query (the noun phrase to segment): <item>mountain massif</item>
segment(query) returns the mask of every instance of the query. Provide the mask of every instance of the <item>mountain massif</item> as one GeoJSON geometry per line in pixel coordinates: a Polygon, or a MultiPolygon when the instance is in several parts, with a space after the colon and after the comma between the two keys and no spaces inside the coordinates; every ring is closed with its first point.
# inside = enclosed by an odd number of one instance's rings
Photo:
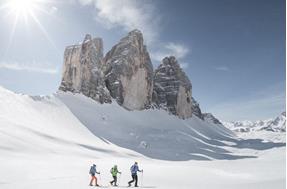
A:
{"type": "MultiPolygon", "coordinates": [[[[152,108],[163,109],[180,118],[185,119],[192,117],[193,114],[203,120],[206,118],[210,120],[210,114],[203,114],[200,109],[199,105],[192,96],[192,84],[174,56],[164,57],[161,63],[154,71],[150,56],[144,43],[143,34],[138,30],[133,30],[124,37],[104,55],[103,50],[103,40],[100,38],[93,38],[88,33],[81,44],[66,47],[64,55],[64,59],[63,74],[61,84],[59,88],[60,91],[69,91],[75,93],[81,93],[101,103],[111,103],[113,98],[121,106],[128,110],[142,110],[152,108]]],[[[215,118],[213,122],[221,123],[215,118]]]]}

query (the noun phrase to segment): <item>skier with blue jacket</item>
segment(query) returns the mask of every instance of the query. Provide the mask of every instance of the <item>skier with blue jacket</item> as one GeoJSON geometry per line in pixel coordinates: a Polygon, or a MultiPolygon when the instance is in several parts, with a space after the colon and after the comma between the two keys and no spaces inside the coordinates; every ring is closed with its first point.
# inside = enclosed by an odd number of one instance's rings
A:
{"type": "Polygon", "coordinates": [[[95,186],[99,186],[97,183],[97,177],[95,176],[96,172],[98,174],[100,174],[100,172],[97,172],[96,167],[96,166],[94,163],[90,168],[89,174],[91,175],[91,180],[89,185],[92,186],[94,186],[92,184],[95,179],[95,186]]]}
{"type": "Polygon", "coordinates": [[[137,172],[143,172],[143,170],[139,170],[138,163],[136,162],[135,161],[134,165],[132,165],[130,169],[132,178],[132,180],[128,182],[128,187],[132,186],[131,185],[131,183],[135,182],[135,187],[138,187],[138,179],[137,172]]]}

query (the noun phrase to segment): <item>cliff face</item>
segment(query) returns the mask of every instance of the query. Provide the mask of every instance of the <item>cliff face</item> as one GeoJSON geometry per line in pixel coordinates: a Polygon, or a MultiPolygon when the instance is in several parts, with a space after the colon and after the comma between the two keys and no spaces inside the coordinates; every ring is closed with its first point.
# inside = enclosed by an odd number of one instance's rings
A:
{"type": "Polygon", "coordinates": [[[104,59],[105,69],[105,79],[106,85],[112,97],[115,98],[120,105],[130,110],[139,110],[147,108],[151,105],[153,82],[153,67],[150,58],[149,54],[146,49],[143,43],[143,37],[141,31],[135,30],[130,32],[127,36],[121,39],[119,43],[114,46],[106,55],[104,59]]]}
{"type": "Polygon", "coordinates": [[[64,63],[62,81],[58,90],[75,92],[79,92],[101,103],[111,102],[111,97],[105,85],[104,79],[104,75],[102,71],[103,47],[102,38],[96,38],[92,39],[91,35],[86,35],[86,36],[82,44],[70,46],[65,49],[64,58],[64,63]]]}
{"type": "Polygon", "coordinates": [[[156,106],[160,108],[165,109],[171,113],[180,117],[184,119],[188,118],[192,116],[192,95],[191,97],[192,91],[191,92],[192,86],[190,81],[184,72],[180,67],[175,57],[171,56],[172,57],[166,57],[155,71],[154,76],[153,100],[156,106]]]}
{"type": "Polygon", "coordinates": [[[198,102],[192,97],[192,105],[193,115],[194,115],[203,120],[204,118],[204,117],[203,113],[202,113],[198,102]]]}
{"type": "Polygon", "coordinates": [[[118,104],[129,110],[140,110],[150,108],[151,106],[165,110],[172,114],[184,119],[190,118],[193,114],[203,120],[207,117],[210,118],[209,114],[203,114],[200,109],[199,105],[192,97],[192,86],[189,79],[178,63],[175,57],[172,56],[164,58],[158,67],[153,73],[153,67],[143,39],[142,33],[138,30],[133,30],[117,44],[104,56],[103,53],[103,42],[101,38],[92,38],[91,35],[86,35],[82,43],[78,45],[69,46],[65,49],[62,81],[59,90],[77,93],[81,93],[101,103],[111,103],[112,98],[116,99],[118,104]]]}

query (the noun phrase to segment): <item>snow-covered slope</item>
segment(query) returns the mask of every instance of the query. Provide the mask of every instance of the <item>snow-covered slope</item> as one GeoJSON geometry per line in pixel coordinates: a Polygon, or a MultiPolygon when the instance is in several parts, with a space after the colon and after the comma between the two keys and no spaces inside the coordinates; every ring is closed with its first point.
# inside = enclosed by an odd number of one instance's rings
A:
{"type": "MultiPolygon", "coordinates": [[[[32,188],[43,189],[48,189],[52,188],[59,189],[67,188],[71,189],[88,188],[89,178],[88,171],[91,164],[95,162],[102,176],[98,176],[99,184],[108,187],[108,183],[111,179],[110,168],[116,163],[123,174],[119,177],[120,188],[127,186],[127,182],[131,179],[129,169],[131,165],[135,160],[139,162],[140,168],[144,168],[144,175],[139,174],[139,185],[146,188],[169,189],[178,188],[187,189],[192,187],[199,189],[211,188],[215,189],[230,188],[239,189],[243,188],[266,189],[271,187],[281,189],[285,188],[285,166],[281,166],[285,161],[285,148],[271,148],[278,145],[274,143],[263,143],[259,140],[247,140],[246,142],[236,138],[229,130],[219,125],[208,124],[196,118],[189,120],[180,120],[176,117],[168,115],[165,111],[153,110],[128,112],[115,103],[108,105],[101,105],[81,95],[75,95],[68,93],[54,95],[43,97],[32,97],[16,94],[0,87],[0,189],[28,189],[32,188]],[[182,150],[190,150],[190,159],[226,159],[222,161],[164,161],[148,158],[134,151],[128,150],[108,141],[119,142],[120,146],[126,145],[130,142],[131,149],[136,146],[136,150],[151,157],[157,155],[156,150],[168,151],[167,155],[176,152],[183,152],[178,154],[181,160],[188,155],[182,150]],[[85,119],[96,128],[93,135],[89,130],[93,127],[83,124],[85,119]],[[258,144],[269,150],[256,149],[258,144]],[[244,157],[254,157],[252,158],[239,159],[244,157]],[[191,144],[190,148],[183,146],[191,144]],[[232,162],[227,159],[237,159],[232,162]],[[109,133],[113,137],[106,137],[109,133]]],[[[166,157],[159,156],[160,159],[171,159],[178,156],[166,157]]]]}
{"type": "Polygon", "coordinates": [[[85,127],[81,124],[78,120],[62,102],[54,96],[38,97],[32,97],[25,95],[16,94],[0,87],[0,144],[1,154],[5,153],[13,155],[30,154],[68,154],[81,156],[82,155],[87,155],[93,157],[104,154],[105,155],[116,153],[120,156],[124,156],[125,153],[132,153],[129,151],[124,149],[120,149],[112,144],[108,144],[104,141],[96,137],[85,127]]]}
{"type": "Polygon", "coordinates": [[[170,160],[180,160],[199,159],[203,160],[210,159],[235,159],[241,157],[231,154],[221,147],[228,145],[224,142],[236,142],[235,135],[223,126],[218,124],[214,124],[203,121],[196,117],[190,119],[184,120],[169,114],[165,110],[160,110],[128,111],[121,107],[115,103],[109,104],[100,104],[80,94],[64,93],[58,92],[57,97],[63,101],[80,121],[93,133],[97,136],[125,148],[131,149],[152,158],[170,160]]]}
{"type": "Polygon", "coordinates": [[[175,116],[169,114],[165,111],[156,109],[152,110],[136,111],[128,111],[115,103],[109,104],[100,104],[87,97],[80,94],[65,93],[59,92],[57,96],[90,131],[98,137],[125,148],[131,149],[144,155],[152,158],[164,160],[188,160],[193,159],[198,160],[221,159],[234,159],[250,157],[251,156],[244,156],[232,153],[224,147],[232,146],[240,148],[266,149],[278,146],[285,145],[280,143],[262,143],[262,140],[243,140],[239,138],[221,124],[216,124],[210,121],[204,121],[195,116],[189,119],[183,120],[175,116]],[[252,142],[252,146],[248,145],[252,142]]]}

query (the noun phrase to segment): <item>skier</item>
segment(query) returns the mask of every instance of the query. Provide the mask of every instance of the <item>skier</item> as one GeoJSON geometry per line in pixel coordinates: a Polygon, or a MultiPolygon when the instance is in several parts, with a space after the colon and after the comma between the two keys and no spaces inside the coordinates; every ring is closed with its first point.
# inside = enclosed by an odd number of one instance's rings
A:
{"type": "Polygon", "coordinates": [[[138,187],[138,179],[137,172],[143,172],[143,170],[139,170],[138,163],[136,162],[135,161],[134,165],[132,165],[130,169],[132,178],[132,180],[128,182],[128,187],[132,186],[131,185],[131,183],[135,182],[135,187],[138,187]]]}
{"type": "Polygon", "coordinates": [[[92,186],[94,186],[92,184],[95,179],[95,186],[99,186],[97,183],[97,177],[95,175],[96,173],[99,174],[101,173],[96,171],[96,166],[97,165],[93,164],[90,169],[89,173],[91,176],[91,180],[89,185],[92,186]]]}
{"type": "Polygon", "coordinates": [[[118,173],[121,174],[121,173],[122,172],[118,171],[117,166],[118,165],[114,165],[114,167],[112,167],[110,171],[112,175],[113,179],[114,180],[109,183],[112,185],[113,185],[114,182],[114,186],[118,186],[117,183],[117,175],[118,173]]]}

